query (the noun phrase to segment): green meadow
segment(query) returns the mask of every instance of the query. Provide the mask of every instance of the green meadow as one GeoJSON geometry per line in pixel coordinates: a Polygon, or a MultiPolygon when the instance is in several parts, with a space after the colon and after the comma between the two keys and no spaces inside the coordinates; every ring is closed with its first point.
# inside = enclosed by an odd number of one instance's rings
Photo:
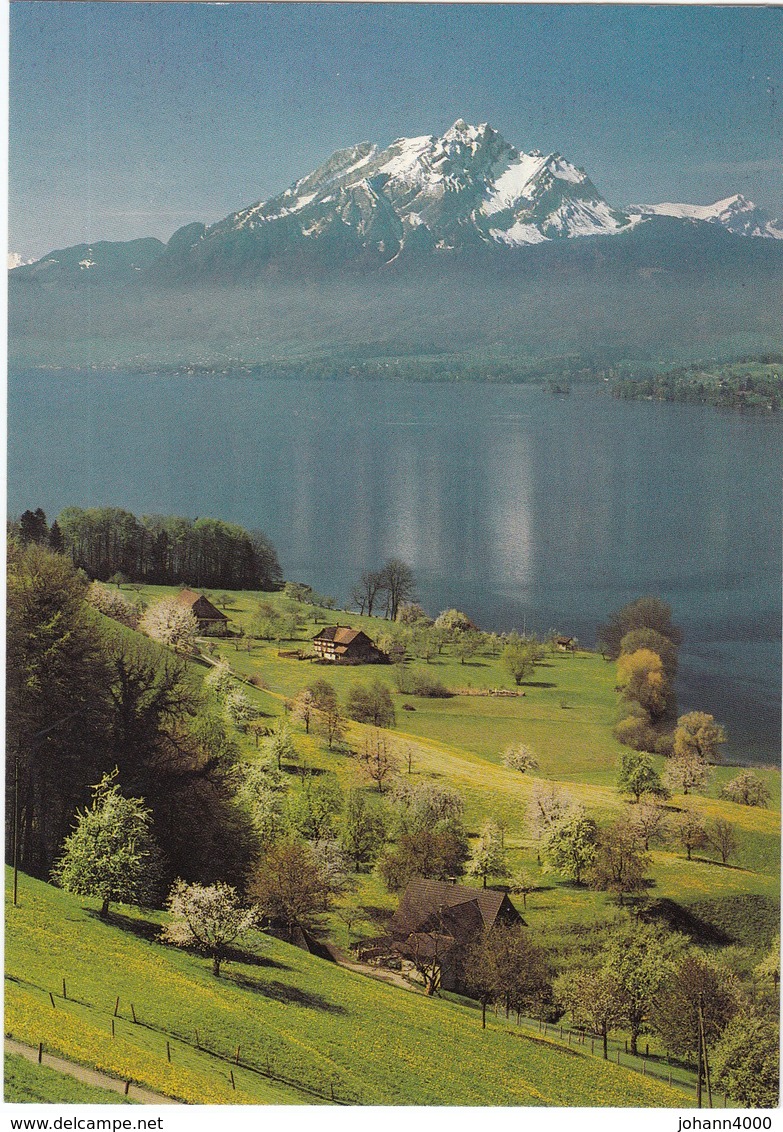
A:
{"type": "Polygon", "coordinates": [[[35,1065],[22,1056],[14,1054],[6,1054],[4,1060],[4,1100],[8,1103],[136,1104],[111,1090],[86,1084],[44,1065],[35,1065]]]}
{"type": "Polygon", "coordinates": [[[607,1063],[554,1038],[544,1038],[492,1016],[482,1031],[480,1010],[456,1002],[433,999],[340,968],[267,936],[258,933],[215,980],[208,960],[155,942],[161,916],[123,908],[108,925],[98,920],[95,902],[74,899],[48,885],[23,876],[18,907],[6,904],[6,1032],[31,1045],[43,1042],[47,1050],[191,1103],[300,1104],[337,1103],[388,1105],[548,1105],[676,1107],[691,1103],[692,1095],[622,1066],[607,1063]]]}
{"type": "MultiPolygon", "coordinates": [[[[693,1094],[591,1056],[583,1049],[491,1016],[485,1032],[476,1007],[450,996],[432,998],[345,970],[260,933],[252,937],[216,981],[206,959],[161,944],[156,939],[165,914],[121,908],[107,924],[96,916],[96,905],[23,876],[19,908],[6,908],[6,1033],[189,1103],[644,1106],[667,1107],[692,1103],[693,1094]]],[[[334,667],[290,654],[309,654],[312,637],[327,623],[350,624],[376,640],[390,629],[384,620],[306,605],[296,607],[301,621],[293,639],[266,642],[251,636],[259,602],[290,614],[291,600],[282,594],[235,592],[225,608],[239,637],[203,642],[212,662],[222,656],[266,723],[288,714],[295,695],[317,679],[329,679],[343,704],[350,685],[380,680],[389,686],[397,715],[392,737],[401,774],[454,787],[464,798],[467,829],[474,839],[488,817],[503,825],[511,874],[522,868],[534,878],[533,892],[512,898],[532,932],[561,970],[581,964],[629,913],[614,898],[545,872],[525,814],[532,790],[540,781],[555,782],[601,822],[613,821],[633,805],[615,789],[616,765],[623,749],[611,734],[618,713],[614,666],[591,652],[550,653],[518,689],[496,655],[481,653],[463,662],[446,647],[429,661],[406,659],[405,668],[438,678],[452,694],[439,700],[399,693],[393,665],[334,667]],[[503,750],[520,741],[534,749],[540,768],[524,775],[502,765],[503,750]]],[[[653,845],[647,900],[677,910],[685,922],[721,924],[726,939],[741,948],[768,947],[777,921],[780,856],[780,774],[772,768],[757,768],[773,797],[769,809],[736,805],[718,796],[737,768],[717,767],[705,792],[668,801],[672,813],[689,806],[706,820],[726,819],[738,834],[739,852],[726,866],[709,851],[697,851],[689,862],[683,849],[653,845]],[[754,922],[758,931],[749,937],[744,925],[754,922]]],[[[354,887],[323,920],[320,930],[345,951],[358,938],[381,934],[397,902],[373,872],[357,874],[354,887]],[[350,928],[340,916],[340,903],[359,908],[350,928]]],[[[372,789],[355,757],[367,729],[351,721],[343,742],[330,751],[324,739],[290,717],[299,766],[288,766],[290,791],[304,789],[305,770],[335,772],[344,788],[372,789]]],[[[235,733],[244,760],[263,758],[262,748],[250,733],[235,733]]],[[[192,682],[198,685],[211,666],[205,659],[188,662],[192,682]]],[[[145,602],[177,592],[168,587],[143,587],[139,594],[145,602]]],[[[650,1039],[652,1056],[664,1054],[650,1039]]]]}

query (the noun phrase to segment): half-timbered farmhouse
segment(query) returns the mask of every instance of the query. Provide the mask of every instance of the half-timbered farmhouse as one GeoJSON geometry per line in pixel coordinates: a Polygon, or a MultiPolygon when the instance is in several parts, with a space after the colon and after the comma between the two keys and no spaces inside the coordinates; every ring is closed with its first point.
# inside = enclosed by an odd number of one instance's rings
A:
{"type": "Polygon", "coordinates": [[[388,658],[363,631],[341,626],[327,626],[317,634],[312,643],[314,651],[321,659],[332,662],[355,663],[386,663],[388,658]]]}

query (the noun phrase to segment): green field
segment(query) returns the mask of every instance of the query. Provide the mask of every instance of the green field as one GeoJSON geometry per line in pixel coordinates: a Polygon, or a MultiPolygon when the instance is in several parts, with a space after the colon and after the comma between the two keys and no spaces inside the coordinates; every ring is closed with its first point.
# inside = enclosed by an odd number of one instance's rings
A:
{"type": "MultiPolygon", "coordinates": [[[[101,923],[90,905],[23,877],[20,907],[7,909],[6,1033],[191,1103],[299,1104],[337,1101],[355,1104],[628,1105],[663,1107],[692,1103],[693,1096],[496,1019],[482,1034],[476,1008],[448,999],[435,1000],[343,970],[259,933],[218,982],[209,975],[209,962],[155,942],[164,914],[125,909],[109,924],[101,923]],[[120,1001],[113,1038],[110,1024],[117,997],[120,1001]]],[[[343,702],[350,685],[379,679],[391,687],[397,719],[392,735],[400,755],[400,771],[419,781],[430,779],[457,789],[464,798],[467,829],[476,838],[485,818],[503,821],[511,873],[523,866],[537,882],[526,901],[513,897],[533,935],[561,970],[584,963],[629,913],[612,898],[544,871],[526,819],[526,806],[536,782],[555,781],[602,822],[613,820],[632,806],[615,789],[616,763],[623,749],[611,735],[617,712],[614,666],[590,652],[548,655],[518,690],[496,656],[481,653],[464,664],[446,648],[430,662],[407,660],[407,668],[437,676],[453,694],[442,700],[399,694],[393,666],[333,667],[278,654],[309,649],[309,641],[327,621],[364,629],[375,640],[389,628],[383,620],[304,606],[295,640],[259,641],[249,635],[259,601],[291,611],[284,594],[232,593],[228,614],[245,637],[207,642],[213,658],[224,656],[256,708],[271,721],[286,713],[294,696],[316,679],[329,679],[343,702]],[[502,750],[512,742],[525,742],[535,750],[540,769],[524,776],[501,765],[502,750]],[[516,695],[485,694],[498,688],[516,695]]],[[[724,867],[708,850],[687,861],[684,850],[653,846],[648,899],[676,905],[686,920],[722,922],[730,942],[760,955],[776,920],[780,858],[780,774],[769,767],[757,770],[773,796],[769,810],[741,806],[719,799],[720,790],[737,768],[717,767],[706,793],[670,799],[672,811],[688,806],[705,818],[731,821],[740,841],[737,857],[724,867]],[[756,939],[743,936],[742,925],[752,911],[763,919],[763,932],[756,939]]],[[[334,910],[323,918],[322,930],[343,949],[358,937],[379,935],[397,902],[373,872],[356,875],[354,891],[341,898],[361,910],[349,929],[334,910]]],[[[343,746],[330,752],[324,740],[291,719],[300,766],[334,771],[344,787],[369,786],[351,752],[361,747],[364,726],[351,722],[343,746]]],[[[245,760],[261,756],[252,735],[235,732],[245,760]]],[[[189,666],[192,680],[199,683],[210,665],[194,661],[189,666]]],[[[146,586],[140,596],[148,602],[173,590],[146,586]]],[[[290,766],[290,791],[305,788],[290,766]]],[[[663,1054],[650,1039],[652,1056],[663,1054]]]]}
{"type": "Polygon", "coordinates": [[[35,1065],[21,1055],[6,1054],[4,1060],[4,1099],[8,1103],[133,1104],[137,1103],[110,1090],[86,1084],[44,1065],[35,1065]]]}
{"type": "Polygon", "coordinates": [[[113,924],[101,923],[93,908],[42,883],[22,876],[19,907],[6,904],[6,1032],[31,1045],[43,1041],[46,1049],[192,1103],[313,1103],[320,1099],[362,1104],[553,1105],[677,1107],[690,1102],[688,1094],[554,1041],[534,1036],[492,1016],[482,1032],[479,1011],[457,1003],[435,1000],[343,970],[269,937],[258,935],[218,981],[211,976],[209,961],[156,943],[154,937],[160,918],[124,908],[113,924]],[[267,1072],[298,1084],[286,1087],[267,1072]],[[119,996],[114,1038],[110,1026],[119,996]],[[68,999],[61,997],[64,977],[68,999]]]}

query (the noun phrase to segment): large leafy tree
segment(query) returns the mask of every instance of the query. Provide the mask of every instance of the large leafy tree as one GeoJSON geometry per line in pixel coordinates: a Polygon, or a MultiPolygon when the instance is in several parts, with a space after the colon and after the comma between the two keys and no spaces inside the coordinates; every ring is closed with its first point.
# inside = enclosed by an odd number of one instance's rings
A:
{"type": "Polygon", "coordinates": [[[340,841],[345,852],[352,860],[357,870],[367,866],[379,855],[386,837],[386,818],[383,810],[376,800],[368,798],[363,790],[353,789],[348,794],[343,818],[340,841]]]}
{"type": "Polygon", "coordinates": [[[555,998],[570,1013],[575,1024],[589,1027],[602,1036],[604,1060],[608,1058],[608,1035],[623,1023],[623,995],[622,988],[615,974],[609,969],[583,969],[560,975],[555,983],[555,998]]]}
{"type": "Polygon", "coordinates": [[[738,1009],[738,995],[735,977],[725,968],[720,968],[701,956],[693,954],[685,956],[662,982],[655,997],[650,1018],[668,1050],[678,1055],[693,1056],[698,1052],[699,1014],[702,1013],[704,1034],[708,1044],[715,1042],[738,1009]]]}
{"type": "Polygon", "coordinates": [[[673,751],[674,757],[698,758],[708,763],[719,761],[719,746],[727,740],[726,732],[722,725],[717,723],[712,715],[701,711],[694,711],[679,717],[674,734],[673,751]]]}
{"type": "Polygon", "coordinates": [[[550,869],[579,884],[595,857],[598,834],[597,823],[580,807],[576,807],[550,829],[545,845],[545,858],[550,869]]]}
{"type": "Polygon", "coordinates": [[[316,925],[321,914],[328,908],[333,888],[320,860],[312,847],[306,843],[290,837],[280,841],[269,848],[260,863],[250,887],[251,894],[257,902],[260,911],[270,920],[283,928],[289,940],[293,939],[297,929],[311,929],[316,925]]]}
{"type": "Polygon", "coordinates": [[[376,727],[391,728],[395,722],[395,711],[389,686],[377,678],[368,684],[354,684],[349,688],[346,703],[347,715],[358,722],[371,724],[376,727]]]}
{"type": "Polygon", "coordinates": [[[599,644],[611,658],[616,659],[620,654],[622,640],[630,631],[642,629],[652,629],[664,636],[676,647],[680,645],[682,637],[681,631],[672,621],[672,610],[670,605],[656,596],[644,596],[633,601],[611,615],[607,623],[600,627],[598,633],[599,644]]]}
{"type": "Polygon", "coordinates": [[[636,832],[628,821],[621,820],[600,831],[594,856],[589,869],[590,886],[600,891],[614,892],[622,902],[624,896],[642,892],[647,882],[645,875],[651,859],[639,848],[636,832]]]}
{"type": "Polygon", "coordinates": [[[779,1064],[780,1028],[777,1019],[769,1018],[748,1010],[729,1022],[713,1053],[713,1065],[716,1086],[725,1091],[738,1106],[745,1108],[776,1108],[779,1103],[779,1064]]]}
{"type": "Polygon", "coordinates": [[[77,814],[76,827],[64,843],[63,852],[52,873],[55,883],[73,894],[96,897],[101,900],[100,917],[107,918],[110,902],[145,903],[154,897],[160,874],[160,857],[158,848],[151,834],[151,813],[141,798],[127,798],[121,794],[117,770],[105,775],[93,789],[92,806],[77,814]]]}
{"type": "Polygon", "coordinates": [[[24,547],[10,542],[8,552],[7,619],[7,726],[6,831],[7,853],[11,853],[16,798],[19,865],[37,877],[47,877],[77,808],[88,801],[87,783],[97,781],[110,764],[108,733],[110,668],[103,647],[104,636],[99,617],[84,604],[85,587],[68,560],[34,543],[24,547]]]}
{"type": "Polygon", "coordinates": [[[660,657],[650,649],[643,648],[631,653],[622,653],[617,662],[617,686],[623,697],[631,703],[640,705],[652,721],[657,722],[669,714],[673,706],[672,690],[660,657]]]}
{"type": "Polygon", "coordinates": [[[656,995],[664,980],[674,972],[678,957],[682,955],[685,942],[681,936],[663,930],[656,926],[637,923],[613,935],[604,955],[604,968],[615,980],[620,996],[622,1014],[630,1034],[630,1052],[635,1056],[638,1051],[638,1039],[649,1023],[656,995]]]}
{"type": "Polygon", "coordinates": [[[620,641],[620,654],[629,654],[641,649],[649,649],[659,656],[668,679],[673,680],[676,675],[678,667],[678,649],[676,644],[668,637],[652,628],[631,629],[620,641]]]}
{"type": "Polygon", "coordinates": [[[635,752],[624,752],[621,757],[617,781],[617,787],[620,792],[630,794],[638,805],[641,795],[649,795],[666,796],[666,792],[661,781],[660,776],[649,755],[635,752]]]}
{"type": "Polygon", "coordinates": [[[467,839],[461,826],[439,823],[434,829],[424,828],[400,834],[395,844],[384,851],[378,866],[381,877],[390,891],[401,891],[413,877],[445,879],[462,874],[469,851],[467,839]]]}
{"type": "Polygon", "coordinates": [[[503,1002],[508,1017],[510,1009],[536,1011],[551,996],[551,984],[545,953],[530,940],[529,934],[521,924],[498,923],[486,931],[467,948],[464,965],[464,978],[469,989],[482,1002],[482,1024],[485,1025],[485,1009],[488,1002],[503,1002]]]}
{"type": "Polygon", "coordinates": [[[543,646],[535,638],[523,638],[515,634],[511,634],[501,654],[501,663],[513,678],[517,687],[532,675],[537,662],[541,660],[543,653],[543,646]]]}

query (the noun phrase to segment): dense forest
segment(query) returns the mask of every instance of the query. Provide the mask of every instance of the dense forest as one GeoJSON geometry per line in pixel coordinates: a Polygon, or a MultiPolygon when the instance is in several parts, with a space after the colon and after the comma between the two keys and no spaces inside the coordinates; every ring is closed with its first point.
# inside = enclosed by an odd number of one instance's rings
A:
{"type": "Polygon", "coordinates": [[[247,817],[235,806],[231,775],[233,744],[227,724],[206,705],[184,663],[169,650],[96,613],[86,602],[87,584],[66,556],[33,543],[24,546],[14,539],[9,542],[7,617],[7,729],[6,830],[7,859],[12,859],[15,817],[20,868],[46,880],[78,810],[89,802],[90,785],[117,767],[124,790],[145,798],[154,815],[153,832],[165,860],[163,884],[175,876],[240,883],[253,853],[253,835],[247,817]]]}
{"type": "Polygon", "coordinates": [[[249,532],[238,525],[211,518],[188,519],[183,517],[152,515],[138,519],[130,512],[112,507],[90,508],[67,507],[49,528],[42,510],[26,511],[10,531],[25,543],[34,542],[68,554],[77,568],[83,569],[91,579],[106,580],[120,575],[130,581],[138,582],[272,591],[282,587],[282,573],[275,549],[261,531],[249,532]]]}

